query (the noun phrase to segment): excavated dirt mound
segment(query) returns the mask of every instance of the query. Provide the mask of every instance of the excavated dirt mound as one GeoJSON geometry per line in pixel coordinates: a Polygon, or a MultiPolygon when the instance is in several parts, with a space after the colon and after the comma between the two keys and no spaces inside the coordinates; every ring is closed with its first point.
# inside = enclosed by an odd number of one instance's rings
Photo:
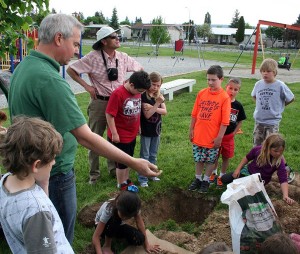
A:
{"type": "MultiPolygon", "coordinates": [[[[176,221],[179,224],[186,222],[193,222],[201,226],[201,234],[198,236],[192,235],[185,232],[176,232],[161,230],[153,232],[156,237],[170,242],[195,253],[199,251],[205,246],[215,241],[222,241],[231,246],[231,236],[228,213],[228,209],[213,209],[218,202],[220,196],[213,198],[206,195],[179,190],[175,190],[167,194],[155,197],[155,200],[143,203],[143,215],[146,226],[153,225],[157,225],[169,219],[176,221]]],[[[298,202],[292,206],[287,205],[282,199],[281,189],[276,175],[266,187],[266,189],[271,199],[279,218],[283,230],[287,233],[295,233],[300,234],[300,204],[300,178],[298,173],[295,179],[289,186],[289,196],[298,202]]],[[[96,213],[99,208],[100,204],[97,204],[83,208],[78,217],[80,223],[91,228],[94,224],[94,218],[96,213]]],[[[95,253],[91,244],[81,253],[90,254],[95,253]]]]}

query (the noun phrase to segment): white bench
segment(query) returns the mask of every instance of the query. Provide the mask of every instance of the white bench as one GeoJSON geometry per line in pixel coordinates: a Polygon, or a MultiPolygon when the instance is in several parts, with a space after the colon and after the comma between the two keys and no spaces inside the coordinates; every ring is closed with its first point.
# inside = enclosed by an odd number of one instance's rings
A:
{"type": "Polygon", "coordinates": [[[195,83],[196,85],[196,80],[194,79],[179,79],[164,83],[163,83],[160,89],[161,94],[165,95],[168,94],[169,96],[169,100],[173,100],[173,94],[174,92],[187,87],[189,88],[189,92],[192,92],[192,88],[195,83]]]}

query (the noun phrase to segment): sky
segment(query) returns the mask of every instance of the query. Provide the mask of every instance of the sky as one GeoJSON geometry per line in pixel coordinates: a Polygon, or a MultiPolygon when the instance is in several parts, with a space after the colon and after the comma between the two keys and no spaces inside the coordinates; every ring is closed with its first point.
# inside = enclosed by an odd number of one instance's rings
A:
{"type": "Polygon", "coordinates": [[[49,0],[49,10],[55,9],[57,13],[71,14],[75,12],[82,12],[85,18],[89,16],[94,16],[95,12],[102,11],[103,15],[110,19],[112,15],[113,8],[116,8],[119,22],[123,21],[127,16],[130,21],[135,21],[136,17],[141,17],[144,23],[151,23],[152,20],[160,16],[163,18],[165,24],[180,24],[188,22],[189,18],[199,25],[203,24],[206,12],[210,12],[212,24],[221,24],[230,25],[236,9],[240,12],[240,16],[244,16],[244,20],[252,26],[256,26],[258,20],[263,20],[286,24],[294,24],[300,14],[300,4],[299,0],[286,0],[282,1],[268,0],[190,0],[177,1],[165,0],[113,0],[104,1],[96,0],[49,0]]]}

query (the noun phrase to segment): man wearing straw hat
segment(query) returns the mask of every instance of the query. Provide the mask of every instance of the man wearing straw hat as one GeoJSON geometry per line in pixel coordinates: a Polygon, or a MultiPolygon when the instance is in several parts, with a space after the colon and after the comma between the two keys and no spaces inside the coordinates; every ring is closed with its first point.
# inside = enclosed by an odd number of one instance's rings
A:
{"type": "MultiPolygon", "coordinates": [[[[116,50],[120,47],[120,43],[117,32],[121,29],[115,30],[108,26],[104,26],[97,33],[97,42],[91,47],[95,49],[82,58],[70,65],[66,72],[71,76],[71,78],[80,84],[90,95],[90,102],[88,106],[88,114],[89,118],[88,123],[92,131],[102,136],[106,128],[107,124],[105,114],[106,107],[111,93],[118,87],[124,83],[127,72],[132,72],[141,70],[142,66],[136,61],[125,53],[119,52],[116,50]],[[80,75],[85,73],[88,74],[90,84],[80,77],[80,75]]],[[[89,151],[90,176],[89,183],[94,184],[99,179],[100,175],[99,156],[92,151],[89,151]]],[[[107,164],[110,175],[115,176],[115,162],[108,160],[107,164]]]]}

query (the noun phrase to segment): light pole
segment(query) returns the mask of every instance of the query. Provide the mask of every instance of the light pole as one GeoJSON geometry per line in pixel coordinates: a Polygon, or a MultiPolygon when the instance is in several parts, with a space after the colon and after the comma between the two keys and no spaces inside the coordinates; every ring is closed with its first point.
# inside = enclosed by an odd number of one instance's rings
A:
{"type": "Polygon", "coordinates": [[[184,7],[188,10],[189,16],[188,29],[188,39],[187,37],[189,44],[190,42],[190,26],[191,22],[190,17],[190,9],[188,7],[184,7]]]}

